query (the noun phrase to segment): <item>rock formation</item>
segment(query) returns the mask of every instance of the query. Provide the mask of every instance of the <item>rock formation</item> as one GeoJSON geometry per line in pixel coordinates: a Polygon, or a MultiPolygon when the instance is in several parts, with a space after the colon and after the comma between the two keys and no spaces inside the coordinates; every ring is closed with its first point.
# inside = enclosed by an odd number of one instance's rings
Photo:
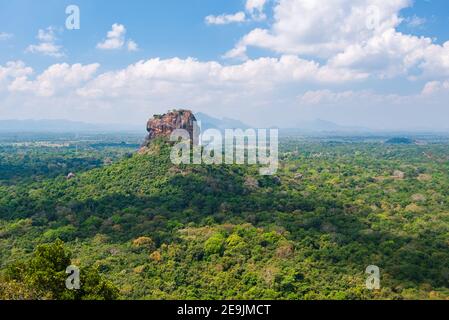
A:
{"type": "Polygon", "coordinates": [[[194,143],[198,143],[198,135],[199,131],[196,123],[196,119],[191,110],[174,110],[162,115],[155,115],[148,121],[147,126],[148,135],[145,141],[144,146],[148,146],[153,140],[159,138],[163,138],[168,140],[173,132],[178,129],[182,129],[186,130],[189,134],[191,139],[194,143]]]}

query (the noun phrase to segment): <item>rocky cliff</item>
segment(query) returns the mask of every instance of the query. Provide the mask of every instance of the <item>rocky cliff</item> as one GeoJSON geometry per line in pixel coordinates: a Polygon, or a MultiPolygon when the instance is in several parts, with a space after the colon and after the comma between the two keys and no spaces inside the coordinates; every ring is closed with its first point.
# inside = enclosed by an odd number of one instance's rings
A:
{"type": "Polygon", "coordinates": [[[194,138],[194,134],[198,135],[198,129],[194,130],[196,126],[196,119],[191,110],[174,110],[162,115],[155,115],[148,121],[147,126],[148,135],[145,141],[144,146],[148,146],[152,140],[159,138],[169,139],[173,131],[177,129],[183,129],[187,131],[192,139],[193,137],[194,141],[198,141],[197,136],[194,138]]]}

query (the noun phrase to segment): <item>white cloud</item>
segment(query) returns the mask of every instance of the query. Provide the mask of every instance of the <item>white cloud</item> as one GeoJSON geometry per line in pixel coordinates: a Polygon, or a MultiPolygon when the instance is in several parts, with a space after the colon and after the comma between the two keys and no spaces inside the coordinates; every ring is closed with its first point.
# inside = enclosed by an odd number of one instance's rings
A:
{"type": "Polygon", "coordinates": [[[264,8],[266,4],[267,0],[247,0],[246,5],[245,7],[247,12],[249,12],[253,19],[257,20],[261,20],[266,19],[266,15],[264,13],[264,8]]]}
{"type": "Polygon", "coordinates": [[[305,60],[293,55],[284,55],[278,58],[259,58],[232,65],[226,65],[213,61],[199,61],[193,58],[153,59],[140,61],[125,68],[97,74],[99,64],[83,65],[55,64],[34,77],[33,70],[21,62],[10,62],[0,68],[0,92],[2,117],[25,117],[68,118],[87,121],[124,122],[144,123],[147,117],[154,113],[161,112],[173,107],[183,107],[210,113],[221,112],[223,116],[237,117],[246,122],[267,126],[300,123],[304,117],[328,119],[344,124],[346,118],[354,118],[355,123],[367,124],[388,117],[386,127],[393,128],[396,123],[404,126],[435,122],[441,126],[445,125],[443,120],[449,112],[446,103],[449,92],[449,84],[444,81],[430,83],[420,92],[408,95],[382,94],[372,90],[327,89],[331,87],[354,87],[354,81],[363,81],[368,75],[343,68],[338,69],[312,61],[305,60]]]}
{"type": "Polygon", "coordinates": [[[419,17],[415,15],[411,17],[405,19],[406,25],[412,28],[415,28],[423,26],[423,25],[428,21],[424,18],[419,17]]]}
{"type": "Polygon", "coordinates": [[[126,33],[127,31],[124,25],[116,23],[114,23],[111,30],[107,32],[107,36],[105,40],[97,44],[97,49],[108,50],[116,50],[124,48],[126,43],[126,49],[131,52],[138,50],[138,45],[135,41],[130,39],[126,42],[126,33]]]}
{"type": "Polygon", "coordinates": [[[255,11],[259,11],[259,12],[263,11],[265,5],[267,1],[265,0],[247,0],[246,5],[245,7],[247,11],[251,12],[255,11]]]}
{"type": "Polygon", "coordinates": [[[28,92],[39,96],[48,97],[52,96],[58,93],[63,93],[65,89],[74,88],[91,79],[99,67],[99,64],[82,65],[80,64],[68,65],[66,62],[61,64],[55,64],[51,66],[33,80],[29,79],[30,72],[22,72],[22,74],[16,75],[15,79],[9,84],[8,89],[11,92],[28,92]]]}
{"type": "Polygon", "coordinates": [[[139,50],[138,46],[136,42],[132,40],[129,40],[127,43],[127,50],[131,52],[134,52],[139,50]]]}
{"type": "Polygon", "coordinates": [[[329,57],[343,50],[349,45],[362,42],[375,34],[396,26],[401,22],[398,16],[399,10],[409,5],[410,0],[394,0],[390,1],[374,0],[346,0],[324,1],[302,0],[279,0],[274,6],[274,24],[268,29],[255,29],[247,35],[240,41],[239,45],[247,47],[254,46],[269,49],[279,53],[288,54],[312,54],[325,57],[329,57]],[[370,18],[374,18],[376,28],[367,27],[370,18]],[[375,16],[370,12],[373,5],[379,9],[375,16]]]}
{"type": "Polygon", "coordinates": [[[318,63],[301,59],[295,56],[283,56],[279,58],[261,58],[247,61],[241,64],[227,66],[214,62],[201,62],[192,58],[182,59],[176,58],[163,60],[158,58],[139,62],[119,71],[103,73],[91,81],[84,87],[79,89],[78,93],[84,96],[92,95],[96,97],[122,94],[128,96],[145,92],[145,88],[155,88],[155,84],[163,83],[183,86],[228,87],[250,87],[255,88],[259,86],[268,87],[291,82],[334,83],[364,79],[367,75],[355,73],[342,69],[332,69],[326,66],[322,67],[318,63]]]}
{"type": "Polygon", "coordinates": [[[267,1],[268,0],[247,0],[246,2],[245,9],[249,16],[244,12],[240,11],[234,14],[209,15],[205,17],[206,24],[213,25],[222,25],[234,23],[239,23],[253,20],[260,21],[266,19],[266,15],[264,13],[264,7],[267,1]]]}
{"type": "Polygon", "coordinates": [[[0,66],[0,92],[7,90],[8,85],[17,78],[29,76],[33,73],[33,68],[27,67],[23,61],[11,61],[7,62],[5,66],[0,66]]]}
{"type": "Polygon", "coordinates": [[[223,65],[214,61],[203,62],[192,58],[182,59],[178,58],[142,60],[123,69],[103,73],[95,76],[100,64],[92,64],[86,65],[76,64],[70,65],[66,63],[52,65],[32,80],[31,76],[34,71],[22,62],[10,62],[4,67],[0,67],[0,84],[2,81],[11,93],[17,93],[24,92],[47,97],[63,94],[70,92],[84,98],[133,97],[151,96],[156,92],[160,94],[171,94],[181,89],[180,98],[188,91],[190,96],[194,91],[199,97],[209,90],[225,92],[239,92],[246,90],[259,92],[274,89],[278,86],[297,84],[328,84],[349,82],[362,80],[366,78],[365,74],[343,69],[333,69],[327,66],[322,66],[317,62],[301,59],[295,56],[286,55],[279,58],[261,58],[234,65],[223,65]]]}
{"type": "Polygon", "coordinates": [[[431,81],[425,84],[425,85],[422,91],[422,95],[427,96],[436,94],[441,92],[448,91],[449,91],[449,80],[445,80],[447,81],[431,81]]]}
{"type": "Polygon", "coordinates": [[[53,27],[49,27],[46,29],[40,29],[36,38],[41,42],[35,45],[31,45],[27,47],[26,52],[35,53],[41,54],[57,58],[60,58],[66,55],[62,51],[62,46],[56,44],[57,38],[55,33],[55,29],[53,27]]]}
{"type": "MultiPolygon", "coordinates": [[[[349,69],[359,73],[367,73],[376,78],[389,78],[404,74],[413,80],[418,77],[449,76],[449,41],[443,45],[436,45],[433,39],[400,33],[396,29],[402,21],[399,14],[401,10],[412,5],[412,0],[394,0],[390,1],[376,0],[346,0],[324,1],[302,0],[279,0],[274,6],[274,23],[267,29],[258,28],[254,29],[244,36],[235,46],[224,55],[225,58],[233,58],[248,59],[247,48],[252,47],[264,48],[279,54],[291,54],[303,56],[312,56],[321,58],[333,69],[349,69]]],[[[422,20],[412,19],[414,24],[423,22],[422,20]]]]}
{"type": "Polygon", "coordinates": [[[5,66],[0,66],[0,81],[4,80],[7,78],[14,78],[22,76],[31,74],[33,73],[33,69],[29,67],[27,67],[23,61],[9,61],[11,62],[7,62],[5,66]]]}
{"type": "Polygon", "coordinates": [[[246,16],[244,12],[238,12],[234,14],[224,14],[216,16],[212,15],[210,15],[205,18],[205,22],[210,25],[221,25],[240,22],[244,22],[246,20],[246,16]]]}
{"type": "Polygon", "coordinates": [[[381,78],[391,78],[403,75],[407,76],[411,79],[416,79],[422,77],[449,76],[449,42],[444,43],[443,46],[434,44],[430,38],[412,36],[399,33],[392,29],[390,29],[379,35],[374,36],[362,44],[355,44],[348,47],[341,53],[329,60],[330,65],[337,68],[345,68],[358,70],[360,72],[368,72],[381,78]],[[418,69],[418,74],[411,73],[412,70],[416,73],[418,69]]]}
{"type": "Polygon", "coordinates": [[[27,49],[26,51],[29,52],[33,53],[37,53],[58,58],[63,57],[64,55],[61,51],[62,46],[57,45],[53,43],[41,43],[37,45],[30,45],[27,49]]]}
{"type": "Polygon", "coordinates": [[[346,49],[329,60],[329,64],[336,67],[342,67],[367,71],[365,72],[377,73],[381,78],[397,76],[397,75],[406,74],[409,69],[422,61],[424,52],[432,43],[430,39],[400,34],[393,29],[389,29],[382,33],[369,38],[366,42],[349,45],[346,49]]]}
{"type": "Polygon", "coordinates": [[[120,49],[124,46],[125,42],[125,39],[126,29],[124,25],[116,23],[112,25],[112,29],[107,33],[107,37],[104,41],[97,44],[97,48],[105,50],[109,50],[120,49]]]}
{"type": "Polygon", "coordinates": [[[0,32],[0,41],[8,40],[9,39],[13,37],[13,35],[9,33],[4,32],[0,32]]]}
{"type": "Polygon", "coordinates": [[[248,57],[246,53],[246,46],[240,44],[235,47],[227,52],[223,55],[223,58],[230,59],[248,60],[248,57]]]}
{"type": "Polygon", "coordinates": [[[205,106],[218,101],[224,105],[240,105],[241,99],[249,101],[249,105],[256,103],[267,103],[266,95],[276,94],[276,88],[300,84],[316,84],[348,82],[362,79],[366,76],[342,69],[332,69],[326,66],[321,66],[317,63],[286,55],[279,58],[261,58],[234,65],[223,65],[214,61],[203,62],[192,58],[152,59],[135,63],[123,69],[103,73],[96,76],[99,64],[84,65],[78,64],[70,65],[65,63],[52,65],[40,74],[32,78],[32,69],[27,67],[21,62],[10,62],[4,67],[0,67],[0,81],[10,94],[19,97],[25,95],[50,98],[55,97],[67,97],[67,104],[85,105],[89,101],[96,104],[108,101],[114,105],[143,105],[149,102],[164,108],[184,102],[193,106],[205,106]]]}
{"type": "Polygon", "coordinates": [[[269,49],[279,53],[288,54],[300,54],[317,55],[323,57],[330,57],[355,43],[361,43],[375,35],[398,25],[401,21],[398,15],[399,10],[408,6],[410,2],[409,0],[394,0],[390,1],[374,0],[348,0],[326,1],[298,0],[279,0],[276,4],[274,10],[274,22],[270,29],[255,29],[245,36],[237,46],[243,47],[254,46],[269,49]],[[379,10],[371,10],[375,7],[379,10]]]}

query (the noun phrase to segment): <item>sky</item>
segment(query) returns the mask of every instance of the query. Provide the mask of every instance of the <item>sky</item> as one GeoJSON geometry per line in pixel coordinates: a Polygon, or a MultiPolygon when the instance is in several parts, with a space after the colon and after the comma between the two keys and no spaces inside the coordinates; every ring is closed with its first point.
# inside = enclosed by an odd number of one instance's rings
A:
{"type": "Polygon", "coordinates": [[[146,120],[154,114],[177,108],[185,108],[215,116],[233,118],[257,127],[295,127],[306,121],[321,119],[344,125],[386,130],[449,130],[449,6],[446,0],[185,0],[71,0],[0,0],[0,119],[64,119],[98,123],[119,123],[145,126],[146,120]]]}

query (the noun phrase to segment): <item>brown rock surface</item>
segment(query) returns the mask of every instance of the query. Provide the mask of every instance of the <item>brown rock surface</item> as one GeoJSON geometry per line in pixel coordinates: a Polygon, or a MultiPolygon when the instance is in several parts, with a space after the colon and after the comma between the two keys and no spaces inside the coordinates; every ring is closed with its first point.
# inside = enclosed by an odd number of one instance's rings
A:
{"type": "MultiPolygon", "coordinates": [[[[194,144],[198,141],[197,137],[194,137],[194,129],[196,125],[196,119],[191,110],[174,110],[162,115],[156,115],[148,121],[147,126],[148,135],[144,144],[145,147],[153,140],[157,138],[164,138],[169,139],[172,132],[178,129],[182,129],[186,130],[189,134],[191,139],[193,138],[194,144]]],[[[195,131],[196,133],[199,131],[195,131]]]]}

